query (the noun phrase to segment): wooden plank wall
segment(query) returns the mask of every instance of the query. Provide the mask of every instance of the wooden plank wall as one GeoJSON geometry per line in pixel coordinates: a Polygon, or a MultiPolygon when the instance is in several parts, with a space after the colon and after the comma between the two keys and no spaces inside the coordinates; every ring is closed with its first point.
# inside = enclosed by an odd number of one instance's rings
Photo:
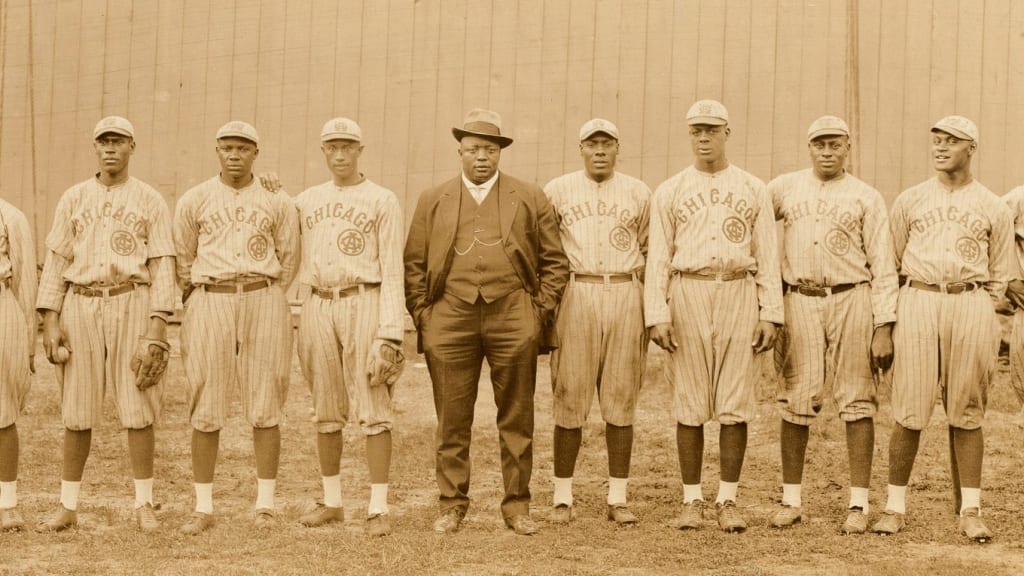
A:
{"type": "Polygon", "coordinates": [[[104,114],[126,114],[139,129],[132,173],[157,186],[172,204],[187,188],[217,172],[212,136],[222,123],[235,118],[254,122],[263,137],[257,170],[275,170],[292,194],[329,177],[318,149],[318,129],[327,118],[342,114],[359,120],[367,140],[361,166],[367,176],[395,190],[409,215],[421,190],[455,175],[459,167],[450,130],[471,106],[498,110],[516,143],[503,154],[503,169],[539,183],[579,166],[576,132],[583,121],[598,115],[617,121],[623,134],[620,168],[654,186],[692,160],[683,115],[697,97],[722,99],[732,114],[731,160],[764,179],[807,165],[803,135],[809,122],[825,112],[846,116],[855,130],[852,170],[892,199],[903,188],[929,176],[927,129],[940,116],[956,112],[978,120],[983,138],[975,172],[998,194],[1024,181],[1024,167],[1010,138],[1024,120],[1024,67],[1012,64],[1011,55],[1024,53],[1024,3],[1013,0],[425,0],[221,0],[0,0],[0,195],[27,211],[41,245],[61,191],[94,172],[91,127],[104,114]]]}

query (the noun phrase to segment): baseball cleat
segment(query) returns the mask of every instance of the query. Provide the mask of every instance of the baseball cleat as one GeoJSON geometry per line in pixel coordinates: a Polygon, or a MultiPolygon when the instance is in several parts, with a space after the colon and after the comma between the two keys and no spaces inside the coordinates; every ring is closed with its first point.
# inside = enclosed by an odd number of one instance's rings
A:
{"type": "Polygon", "coordinates": [[[607,518],[620,526],[626,526],[638,524],[639,520],[637,516],[629,510],[626,504],[610,504],[608,508],[607,518]]]}
{"type": "Polygon", "coordinates": [[[539,530],[539,525],[527,513],[504,518],[506,526],[514,531],[517,535],[531,535],[536,534],[539,530]]]}
{"type": "Polygon", "coordinates": [[[319,527],[334,522],[344,522],[345,517],[343,507],[329,507],[318,501],[316,506],[313,510],[302,515],[299,519],[300,524],[307,527],[319,527]]]}
{"type": "Polygon", "coordinates": [[[670,522],[670,525],[674,528],[681,530],[699,529],[702,525],[703,521],[704,511],[706,507],[706,502],[702,499],[696,499],[684,504],[683,511],[680,516],[670,522]]]}
{"type": "Polygon", "coordinates": [[[160,524],[155,515],[154,507],[151,503],[147,503],[139,507],[135,508],[135,518],[137,527],[141,530],[146,532],[158,530],[160,528],[160,524]]]}
{"type": "Polygon", "coordinates": [[[872,528],[872,531],[879,534],[889,535],[898,533],[904,528],[906,523],[904,514],[898,513],[890,510],[886,510],[872,528]]]}
{"type": "Polygon", "coordinates": [[[769,526],[775,528],[789,527],[801,522],[803,519],[802,508],[798,506],[792,506],[784,503],[769,519],[769,526]]]}
{"type": "Polygon", "coordinates": [[[575,510],[572,504],[561,504],[561,503],[554,506],[548,516],[548,522],[558,524],[566,524],[572,521],[575,517],[575,510]]]}
{"type": "Polygon", "coordinates": [[[868,527],[868,517],[861,507],[851,507],[847,517],[841,528],[842,533],[847,534],[861,534],[866,532],[868,527]]]}
{"type": "Polygon", "coordinates": [[[367,535],[373,537],[381,537],[390,535],[392,530],[390,522],[389,515],[385,513],[374,513],[367,517],[365,529],[367,535]]]}
{"type": "Polygon", "coordinates": [[[77,514],[76,510],[69,510],[61,504],[55,514],[48,520],[40,521],[35,528],[39,532],[56,532],[65,530],[69,528],[76,527],[78,523],[77,514]]]}
{"type": "Polygon", "coordinates": [[[986,543],[991,539],[993,535],[985,525],[980,516],[980,512],[979,508],[973,507],[962,512],[959,521],[959,529],[962,534],[975,541],[981,543],[986,543]]]}
{"type": "Polygon", "coordinates": [[[253,526],[258,530],[271,528],[277,525],[276,516],[274,510],[267,508],[257,508],[254,513],[253,526]]]}
{"type": "Polygon", "coordinates": [[[740,533],[746,530],[747,524],[738,510],[735,501],[731,500],[716,504],[719,525],[722,530],[728,533],[740,533]]]}
{"type": "Polygon", "coordinates": [[[5,531],[21,531],[24,527],[24,521],[20,513],[17,508],[0,508],[0,530],[5,531]]]}
{"type": "Polygon", "coordinates": [[[436,520],[433,525],[433,531],[440,534],[454,533],[458,530],[465,515],[465,511],[458,508],[451,508],[443,513],[436,520]]]}
{"type": "Polygon", "coordinates": [[[192,513],[188,521],[180,527],[179,531],[183,534],[190,535],[197,535],[213,527],[215,523],[213,514],[202,513],[197,511],[192,513]]]}

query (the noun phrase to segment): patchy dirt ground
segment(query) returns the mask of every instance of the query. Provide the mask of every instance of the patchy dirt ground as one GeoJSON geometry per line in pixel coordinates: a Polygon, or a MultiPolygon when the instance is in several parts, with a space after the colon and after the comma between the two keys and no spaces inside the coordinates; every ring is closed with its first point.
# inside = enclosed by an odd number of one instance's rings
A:
{"type": "MultiPolygon", "coordinates": [[[[105,425],[96,431],[82,491],[79,529],[54,536],[29,532],[0,534],[0,574],[497,574],[620,575],[661,574],[866,575],[870,574],[1007,575],[1024,573],[1024,525],[1019,514],[1024,502],[1024,418],[1003,372],[993,386],[986,429],[984,515],[998,537],[986,546],[971,544],[957,534],[948,473],[945,421],[939,409],[924,437],[912,480],[907,531],[893,537],[841,535],[837,530],[845,515],[847,472],[843,425],[830,413],[813,427],[803,490],[809,521],[783,532],[767,528],[766,521],[781,495],[777,419],[771,397],[773,381],[767,374],[760,385],[760,417],[752,424],[739,504],[751,527],[744,535],[724,535],[710,521],[702,531],[681,533],[666,526],[682,503],[668,388],[661,377],[662,354],[652,351],[639,409],[629,497],[642,523],[632,529],[618,529],[603,518],[607,476],[602,423],[593,420],[587,427],[576,479],[578,519],[568,527],[545,526],[535,538],[516,537],[503,527],[498,509],[501,488],[492,396],[486,381],[481,387],[474,437],[473,503],[463,531],[443,538],[429,531],[436,512],[432,440],[435,422],[428,379],[423,361],[410,351],[410,365],[396,389],[397,418],[391,499],[396,534],[374,541],[362,534],[368,491],[363,442],[353,426],[346,431],[343,483],[347,521],[341,526],[304,530],[296,518],[321,495],[308,393],[297,368],[293,376],[282,434],[284,448],[278,487],[279,528],[260,533],[249,526],[256,488],[250,433],[236,414],[224,432],[215,484],[216,528],[199,538],[182,537],[175,532],[192,508],[189,436],[180,358],[173,359],[158,436],[156,488],[164,530],[152,535],[137,534],[131,523],[132,488],[124,434],[118,430],[111,404],[105,425]]],[[[22,511],[30,523],[51,512],[58,498],[62,432],[53,369],[42,361],[20,428],[22,440],[20,495],[22,511]]],[[[551,503],[551,396],[546,356],[539,371],[533,513],[543,520],[551,503]]],[[[872,485],[872,517],[884,508],[889,416],[887,401],[879,417],[872,485]]],[[[707,426],[705,494],[713,497],[717,484],[717,426],[707,426]]]]}

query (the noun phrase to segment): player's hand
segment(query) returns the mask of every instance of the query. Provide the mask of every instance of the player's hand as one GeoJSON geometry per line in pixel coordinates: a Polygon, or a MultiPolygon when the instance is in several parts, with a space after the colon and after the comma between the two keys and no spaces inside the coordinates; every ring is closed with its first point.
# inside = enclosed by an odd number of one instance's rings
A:
{"type": "Polygon", "coordinates": [[[58,356],[62,354],[58,352],[62,346],[66,352],[72,351],[67,342],[66,335],[59,325],[59,314],[54,311],[48,311],[44,314],[43,329],[43,343],[48,361],[52,364],[59,364],[65,362],[66,358],[62,359],[58,356]]]}
{"type": "Polygon", "coordinates": [[[1008,282],[1006,292],[1006,296],[1016,308],[1024,309],[1024,281],[1017,279],[1008,282]]]}
{"type": "Polygon", "coordinates": [[[259,174],[257,177],[264,188],[272,193],[276,193],[282,190],[283,186],[280,181],[277,174],[274,172],[265,172],[259,174]]]}
{"type": "Polygon", "coordinates": [[[649,328],[649,337],[661,348],[671,353],[675,351],[678,347],[678,343],[675,336],[673,326],[669,323],[661,323],[653,326],[649,328]]]}
{"type": "Polygon", "coordinates": [[[760,353],[772,349],[775,341],[777,328],[773,323],[765,321],[759,321],[754,329],[752,345],[755,353],[760,353]]]}
{"type": "Polygon", "coordinates": [[[875,327],[874,330],[871,345],[871,365],[873,371],[881,370],[884,371],[889,369],[893,360],[893,346],[891,334],[892,330],[892,324],[885,324],[875,327]]]}

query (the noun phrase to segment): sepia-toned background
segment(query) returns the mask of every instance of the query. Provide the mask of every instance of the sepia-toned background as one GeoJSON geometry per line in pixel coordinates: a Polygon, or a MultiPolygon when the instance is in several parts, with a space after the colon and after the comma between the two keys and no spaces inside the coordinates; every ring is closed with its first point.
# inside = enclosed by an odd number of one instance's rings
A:
{"type": "Polygon", "coordinates": [[[583,121],[598,115],[616,121],[621,131],[620,169],[654,186],[692,160],[683,118],[693,100],[707,97],[723,100],[731,114],[730,160],[765,179],[805,165],[805,127],[824,112],[845,116],[855,131],[851,170],[880,189],[889,201],[903,188],[929,176],[927,128],[938,118],[956,112],[976,119],[981,129],[981,151],[975,166],[979,179],[999,194],[1024,181],[1024,166],[1013,136],[1024,124],[1024,66],[1010,56],[1024,54],[1024,2],[1005,0],[219,0],[0,0],[0,194],[27,212],[40,245],[62,190],[94,172],[91,127],[105,114],[125,115],[136,124],[138,145],[131,172],[159,189],[172,205],[187,188],[216,173],[213,134],[229,118],[251,121],[262,135],[257,171],[276,171],[292,195],[329,177],[318,149],[318,131],[326,119],[339,114],[357,119],[364,131],[363,173],[395,191],[409,215],[421,190],[454,175],[459,167],[450,130],[469,108],[480,106],[500,111],[515,142],[501,160],[504,170],[540,183],[579,166],[576,134],[583,121]]]}

